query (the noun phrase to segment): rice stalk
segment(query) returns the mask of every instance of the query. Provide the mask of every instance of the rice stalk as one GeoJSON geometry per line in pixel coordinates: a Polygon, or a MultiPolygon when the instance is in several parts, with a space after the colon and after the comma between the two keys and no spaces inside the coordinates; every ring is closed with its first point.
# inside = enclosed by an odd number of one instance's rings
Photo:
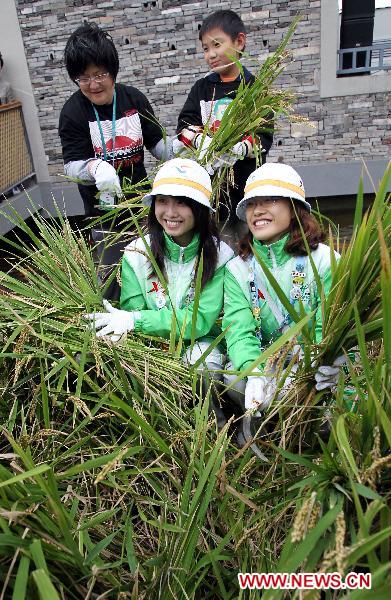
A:
{"type": "MultiPolygon", "coordinates": [[[[27,598],[37,596],[36,578],[65,600],[106,597],[161,598],[181,597],[225,599],[240,596],[236,572],[309,571],[368,568],[373,574],[373,589],[380,594],[390,583],[388,564],[391,523],[389,508],[390,473],[389,466],[390,413],[388,347],[381,339],[378,321],[388,315],[386,301],[388,274],[385,247],[389,240],[388,217],[379,202],[379,219],[372,219],[377,235],[359,233],[365,275],[354,272],[357,281],[371,275],[376,291],[370,296],[372,314],[365,311],[365,300],[357,298],[348,320],[354,329],[348,332],[345,322],[335,324],[350,343],[360,346],[360,365],[348,364],[350,382],[358,399],[354,412],[347,406],[343,384],[331,396],[314,392],[311,351],[326,354],[327,347],[316,348],[307,337],[304,346],[306,355],[298,371],[297,385],[271,407],[257,437],[270,462],[263,464],[247,450],[236,448],[228,427],[218,434],[208,410],[208,399],[191,392],[191,378],[178,359],[169,355],[163,341],[131,335],[123,346],[110,346],[83,327],[82,313],[101,307],[101,291],[88,250],[68,230],[65,243],[60,228],[38,221],[38,231],[24,229],[28,242],[19,241],[14,251],[23,255],[14,272],[3,274],[4,292],[0,294],[1,370],[0,416],[5,425],[0,440],[0,571],[5,597],[18,593],[27,598]],[[331,429],[327,441],[320,440],[317,432],[327,398],[331,429]],[[298,538],[292,537],[300,506],[306,505],[298,538]],[[16,363],[27,358],[25,362],[14,379],[16,363]],[[382,268],[374,263],[380,255],[382,268]]],[[[335,297],[344,298],[344,310],[349,304],[346,276],[335,284],[335,297]]],[[[275,345],[273,350],[281,350],[276,360],[278,369],[283,370],[287,350],[275,345]]],[[[282,589],[263,593],[264,600],[282,598],[282,589]]],[[[294,334],[304,335],[300,317],[294,334]]],[[[353,250],[347,245],[345,251],[354,260],[353,250]]]]}

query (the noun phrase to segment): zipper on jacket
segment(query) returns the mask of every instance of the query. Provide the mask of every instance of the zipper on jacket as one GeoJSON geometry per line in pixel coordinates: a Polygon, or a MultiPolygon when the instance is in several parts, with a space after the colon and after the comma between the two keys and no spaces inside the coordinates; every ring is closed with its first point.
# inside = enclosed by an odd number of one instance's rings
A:
{"type": "Polygon", "coordinates": [[[275,269],[277,268],[277,263],[275,255],[270,245],[267,247],[268,253],[268,258],[271,260],[272,264],[274,270],[275,269]]]}

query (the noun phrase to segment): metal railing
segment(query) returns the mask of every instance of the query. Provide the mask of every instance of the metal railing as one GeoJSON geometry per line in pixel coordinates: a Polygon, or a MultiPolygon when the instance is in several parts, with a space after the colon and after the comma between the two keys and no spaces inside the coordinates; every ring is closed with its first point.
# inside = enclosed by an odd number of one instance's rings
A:
{"type": "Polygon", "coordinates": [[[21,102],[14,101],[10,103],[0,105],[0,194],[5,193],[35,174],[28,138],[24,121],[21,102]]]}
{"type": "Polygon", "coordinates": [[[386,41],[376,42],[371,46],[367,46],[342,49],[338,50],[338,64],[337,75],[357,74],[368,73],[381,70],[391,70],[391,39],[386,41]]]}

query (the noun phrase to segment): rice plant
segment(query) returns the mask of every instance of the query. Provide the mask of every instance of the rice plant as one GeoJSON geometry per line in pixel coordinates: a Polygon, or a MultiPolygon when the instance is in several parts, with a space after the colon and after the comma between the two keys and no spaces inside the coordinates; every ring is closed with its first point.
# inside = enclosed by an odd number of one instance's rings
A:
{"type": "MultiPolygon", "coordinates": [[[[298,374],[298,385],[272,407],[257,438],[269,462],[261,462],[249,449],[236,447],[228,425],[219,433],[208,410],[209,397],[199,397],[196,375],[184,367],[176,350],[160,340],[132,335],[118,347],[97,339],[85,327],[81,314],[101,307],[102,289],[96,274],[90,247],[61,220],[58,225],[36,216],[34,229],[14,217],[26,240],[13,241],[9,248],[20,256],[13,271],[0,274],[0,413],[1,417],[0,474],[0,597],[13,599],[184,598],[232,599],[237,598],[300,598],[299,591],[240,591],[237,572],[372,572],[372,591],[381,599],[390,590],[390,411],[390,337],[388,331],[390,320],[390,210],[386,174],[370,212],[360,215],[360,191],[354,234],[335,269],[331,297],[324,300],[325,336],[320,348],[312,345],[310,325],[299,314],[294,332],[303,336],[306,357],[298,374]],[[327,362],[354,349],[360,360],[349,359],[345,376],[334,394],[314,392],[312,360],[327,362]],[[329,439],[320,439],[319,424],[328,408],[329,439]]],[[[366,598],[366,593],[326,590],[324,598],[366,598]]],[[[282,341],[269,352],[281,350],[282,341]]]]}

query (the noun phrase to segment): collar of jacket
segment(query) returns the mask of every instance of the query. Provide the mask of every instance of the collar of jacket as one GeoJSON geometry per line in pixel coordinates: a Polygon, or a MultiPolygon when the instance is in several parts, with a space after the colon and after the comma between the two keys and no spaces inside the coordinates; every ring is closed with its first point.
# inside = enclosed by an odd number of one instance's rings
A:
{"type": "Polygon", "coordinates": [[[167,256],[171,261],[179,263],[181,260],[185,263],[191,261],[197,255],[199,247],[199,234],[195,233],[191,241],[187,246],[183,247],[175,243],[171,237],[164,232],[164,237],[167,255],[167,256]]]}
{"type": "Polygon", "coordinates": [[[285,250],[285,245],[288,239],[290,234],[288,233],[279,240],[270,244],[265,244],[253,238],[253,246],[257,253],[266,264],[269,267],[281,266],[287,262],[292,258],[292,255],[287,253],[285,250]]]}
{"type": "MultiPolygon", "coordinates": [[[[212,71],[205,76],[208,79],[213,83],[228,83],[226,82],[222,82],[222,81],[219,74],[212,71]]],[[[242,66],[243,70],[244,78],[246,85],[252,79],[252,75],[251,73],[246,67],[242,66]]],[[[234,82],[241,82],[240,81],[242,77],[242,74],[240,73],[236,79],[235,78],[234,82]]]]}

